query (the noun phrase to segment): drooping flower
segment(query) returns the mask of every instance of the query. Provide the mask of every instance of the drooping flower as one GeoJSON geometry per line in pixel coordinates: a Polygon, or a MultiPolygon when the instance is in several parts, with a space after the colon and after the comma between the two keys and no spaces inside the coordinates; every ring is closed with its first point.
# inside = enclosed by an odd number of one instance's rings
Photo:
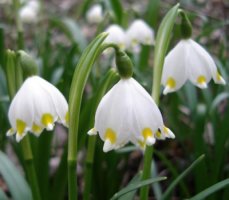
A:
{"type": "Polygon", "coordinates": [[[174,134],[166,127],[164,125],[163,121],[162,116],[157,106],[153,100],[150,96],[145,90],[135,79],[131,78],[121,79],[102,99],[97,109],[95,119],[95,127],[87,133],[90,135],[96,134],[98,132],[100,137],[104,142],[103,151],[107,152],[111,150],[120,148],[129,142],[131,142],[140,147],[144,149],[146,145],[153,145],[157,139],[174,138],[174,134]]]}
{"type": "Polygon", "coordinates": [[[9,109],[8,116],[10,123],[12,128],[7,132],[7,137],[16,133],[16,140],[19,142],[26,134],[29,131],[33,133],[37,136],[40,135],[44,128],[48,130],[53,130],[55,122],[59,122],[66,126],[67,126],[68,122],[68,106],[66,101],[64,97],[57,88],[45,80],[37,76],[34,76],[27,78],[13,99],[9,109]]]}
{"type": "Polygon", "coordinates": [[[114,24],[114,25],[109,26],[105,31],[105,32],[109,33],[105,40],[104,39],[104,43],[113,43],[118,45],[121,50],[125,50],[127,46],[127,40],[125,32],[120,26],[114,24]]]}
{"type": "Polygon", "coordinates": [[[92,6],[88,11],[86,14],[86,18],[89,23],[96,23],[94,24],[100,23],[103,19],[103,15],[102,6],[99,4],[92,6]]]}
{"type": "Polygon", "coordinates": [[[34,0],[30,1],[21,8],[19,12],[19,16],[22,22],[25,23],[36,23],[38,19],[39,9],[40,11],[40,5],[38,1],[34,0]]]}
{"type": "Polygon", "coordinates": [[[182,39],[169,53],[166,57],[163,69],[162,78],[162,83],[165,88],[164,89],[163,94],[165,94],[176,91],[181,88],[188,78],[193,84],[202,89],[207,88],[207,85],[213,77],[214,82],[220,84],[227,84],[223,78],[218,71],[213,59],[205,49],[197,43],[191,39],[182,39]]]}
{"type": "Polygon", "coordinates": [[[153,45],[154,43],[154,32],[143,20],[139,19],[137,19],[131,24],[126,33],[129,41],[129,48],[135,52],[138,52],[140,49],[140,44],[149,45],[153,45]]]}

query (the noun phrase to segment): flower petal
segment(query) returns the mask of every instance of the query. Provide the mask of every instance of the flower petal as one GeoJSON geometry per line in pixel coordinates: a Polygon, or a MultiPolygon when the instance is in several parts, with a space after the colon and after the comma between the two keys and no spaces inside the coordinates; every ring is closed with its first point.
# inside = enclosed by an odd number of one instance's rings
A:
{"type": "Polygon", "coordinates": [[[185,64],[186,52],[186,45],[187,47],[186,41],[181,40],[173,49],[172,49],[166,57],[165,60],[162,75],[162,83],[165,88],[163,92],[163,94],[167,94],[168,93],[173,92],[181,88],[187,79],[187,72],[185,64]]]}

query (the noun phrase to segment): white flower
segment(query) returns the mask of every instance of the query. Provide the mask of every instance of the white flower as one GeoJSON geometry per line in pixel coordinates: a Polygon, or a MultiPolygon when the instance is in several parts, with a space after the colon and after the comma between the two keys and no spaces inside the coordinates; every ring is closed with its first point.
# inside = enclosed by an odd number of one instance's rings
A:
{"type": "Polygon", "coordinates": [[[149,45],[153,45],[154,43],[154,33],[153,29],[150,28],[143,20],[139,19],[137,20],[136,20],[131,24],[126,33],[129,41],[129,46],[134,52],[138,52],[140,49],[140,44],[149,45]]]}
{"type": "Polygon", "coordinates": [[[104,142],[103,151],[105,152],[122,147],[124,145],[129,142],[131,142],[144,149],[146,145],[153,145],[155,142],[155,138],[161,139],[165,139],[167,137],[172,138],[176,137],[169,129],[164,126],[162,116],[158,108],[153,100],[150,96],[140,84],[132,78],[126,79],[121,79],[102,99],[97,109],[95,119],[95,125],[93,129],[88,132],[89,135],[92,135],[98,132],[101,138],[104,142]]]}
{"type": "Polygon", "coordinates": [[[201,46],[197,43],[191,39],[182,40],[171,50],[167,56],[166,56],[162,74],[162,83],[165,88],[162,94],[166,94],[170,92],[173,92],[181,88],[188,78],[194,85],[195,85],[202,89],[207,87],[208,82],[213,78],[214,82],[220,84],[226,84],[225,80],[222,77],[219,73],[215,64],[214,61],[206,50],[201,46]]]}
{"type": "Polygon", "coordinates": [[[26,5],[21,8],[19,12],[19,17],[20,17],[22,22],[25,23],[36,23],[38,19],[38,17],[40,6],[38,1],[32,0],[34,1],[29,1],[26,5]]]}
{"type": "Polygon", "coordinates": [[[108,27],[105,31],[105,32],[109,33],[105,40],[104,39],[104,43],[113,43],[117,44],[120,48],[120,49],[125,50],[127,46],[127,44],[126,35],[124,31],[120,26],[116,25],[112,25],[108,27]]]}
{"type": "Polygon", "coordinates": [[[103,15],[102,6],[98,4],[93,6],[88,10],[88,12],[86,14],[86,18],[89,23],[100,23],[103,19],[103,15]]]}
{"type": "Polygon", "coordinates": [[[19,141],[25,136],[29,130],[37,136],[39,136],[43,129],[52,130],[54,127],[54,123],[57,121],[67,126],[68,120],[68,106],[66,101],[64,97],[58,89],[45,80],[37,76],[33,76],[25,80],[25,81],[13,99],[9,109],[8,117],[12,128],[7,132],[7,137],[16,133],[16,140],[19,141]]]}

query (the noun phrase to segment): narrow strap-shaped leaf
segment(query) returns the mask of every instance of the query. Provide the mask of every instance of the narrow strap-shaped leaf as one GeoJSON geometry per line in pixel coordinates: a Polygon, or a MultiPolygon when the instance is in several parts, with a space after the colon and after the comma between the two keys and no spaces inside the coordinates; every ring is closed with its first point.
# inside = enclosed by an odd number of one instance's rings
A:
{"type": "Polygon", "coordinates": [[[76,67],[73,77],[70,89],[69,102],[69,128],[68,151],[68,177],[69,199],[73,200],[77,200],[77,183],[75,174],[76,166],[76,161],[78,145],[77,146],[78,140],[78,135],[79,119],[81,104],[83,93],[89,74],[97,56],[99,55],[102,44],[107,35],[106,33],[102,33],[93,40],[83,53],[76,67]]]}
{"type": "Polygon", "coordinates": [[[119,0],[104,0],[109,10],[110,9],[111,11],[113,16],[115,17],[116,23],[121,24],[122,24],[123,16],[123,12],[124,14],[123,9],[121,3],[119,0]]]}
{"type": "Polygon", "coordinates": [[[0,173],[5,181],[14,200],[20,200],[24,199],[28,200],[32,200],[32,194],[30,189],[27,183],[24,178],[20,175],[16,167],[11,162],[4,153],[0,151],[0,173]]]}
{"type": "Polygon", "coordinates": [[[164,61],[165,55],[167,51],[168,46],[171,38],[171,34],[178,12],[179,4],[178,4],[172,8],[166,15],[163,20],[159,28],[156,39],[155,44],[154,63],[154,68],[153,87],[153,97],[156,103],[158,103],[159,100],[160,88],[158,85],[158,82],[160,85],[161,81],[161,77],[164,61]]]}
{"type": "Polygon", "coordinates": [[[201,192],[188,200],[202,200],[204,199],[215,192],[219,190],[224,188],[225,187],[229,185],[229,178],[227,179],[226,179],[215,184],[201,192]]]}
{"type": "Polygon", "coordinates": [[[157,177],[159,178],[154,178],[142,181],[137,183],[131,184],[121,190],[114,195],[111,199],[112,200],[118,199],[118,198],[127,193],[142,187],[153,183],[155,182],[162,181],[168,179],[165,177],[157,177]]]}
{"type": "MultiPolygon", "coordinates": [[[[120,200],[130,200],[134,199],[134,198],[136,191],[137,190],[133,190],[133,191],[127,193],[123,195],[119,198],[117,199],[120,200]]],[[[140,181],[141,180],[142,172],[140,172],[134,176],[128,185],[134,184],[140,181]]]]}
{"type": "Polygon", "coordinates": [[[191,170],[195,167],[204,159],[205,155],[202,155],[196,159],[189,167],[174,180],[169,186],[163,195],[161,199],[162,200],[167,199],[172,191],[175,187],[180,181],[182,179],[191,172],[191,170]]]}

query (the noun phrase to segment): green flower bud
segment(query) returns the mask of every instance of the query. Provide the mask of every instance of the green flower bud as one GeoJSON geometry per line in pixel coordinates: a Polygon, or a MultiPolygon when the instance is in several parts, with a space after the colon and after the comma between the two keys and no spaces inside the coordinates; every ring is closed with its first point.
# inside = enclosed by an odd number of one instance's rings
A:
{"type": "Polygon", "coordinates": [[[37,75],[38,69],[38,67],[36,63],[32,57],[24,51],[23,50],[19,50],[17,53],[18,59],[18,61],[22,68],[23,72],[25,78],[33,75],[37,75]]]}
{"type": "Polygon", "coordinates": [[[128,78],[132,77],[133,73],[133,65],[131,60],[127,54],[123,51],[119,49],[117,49],[115,50],[116,58],[116,63],[119,75],[122,77],[120,78],[128,78]]]}

